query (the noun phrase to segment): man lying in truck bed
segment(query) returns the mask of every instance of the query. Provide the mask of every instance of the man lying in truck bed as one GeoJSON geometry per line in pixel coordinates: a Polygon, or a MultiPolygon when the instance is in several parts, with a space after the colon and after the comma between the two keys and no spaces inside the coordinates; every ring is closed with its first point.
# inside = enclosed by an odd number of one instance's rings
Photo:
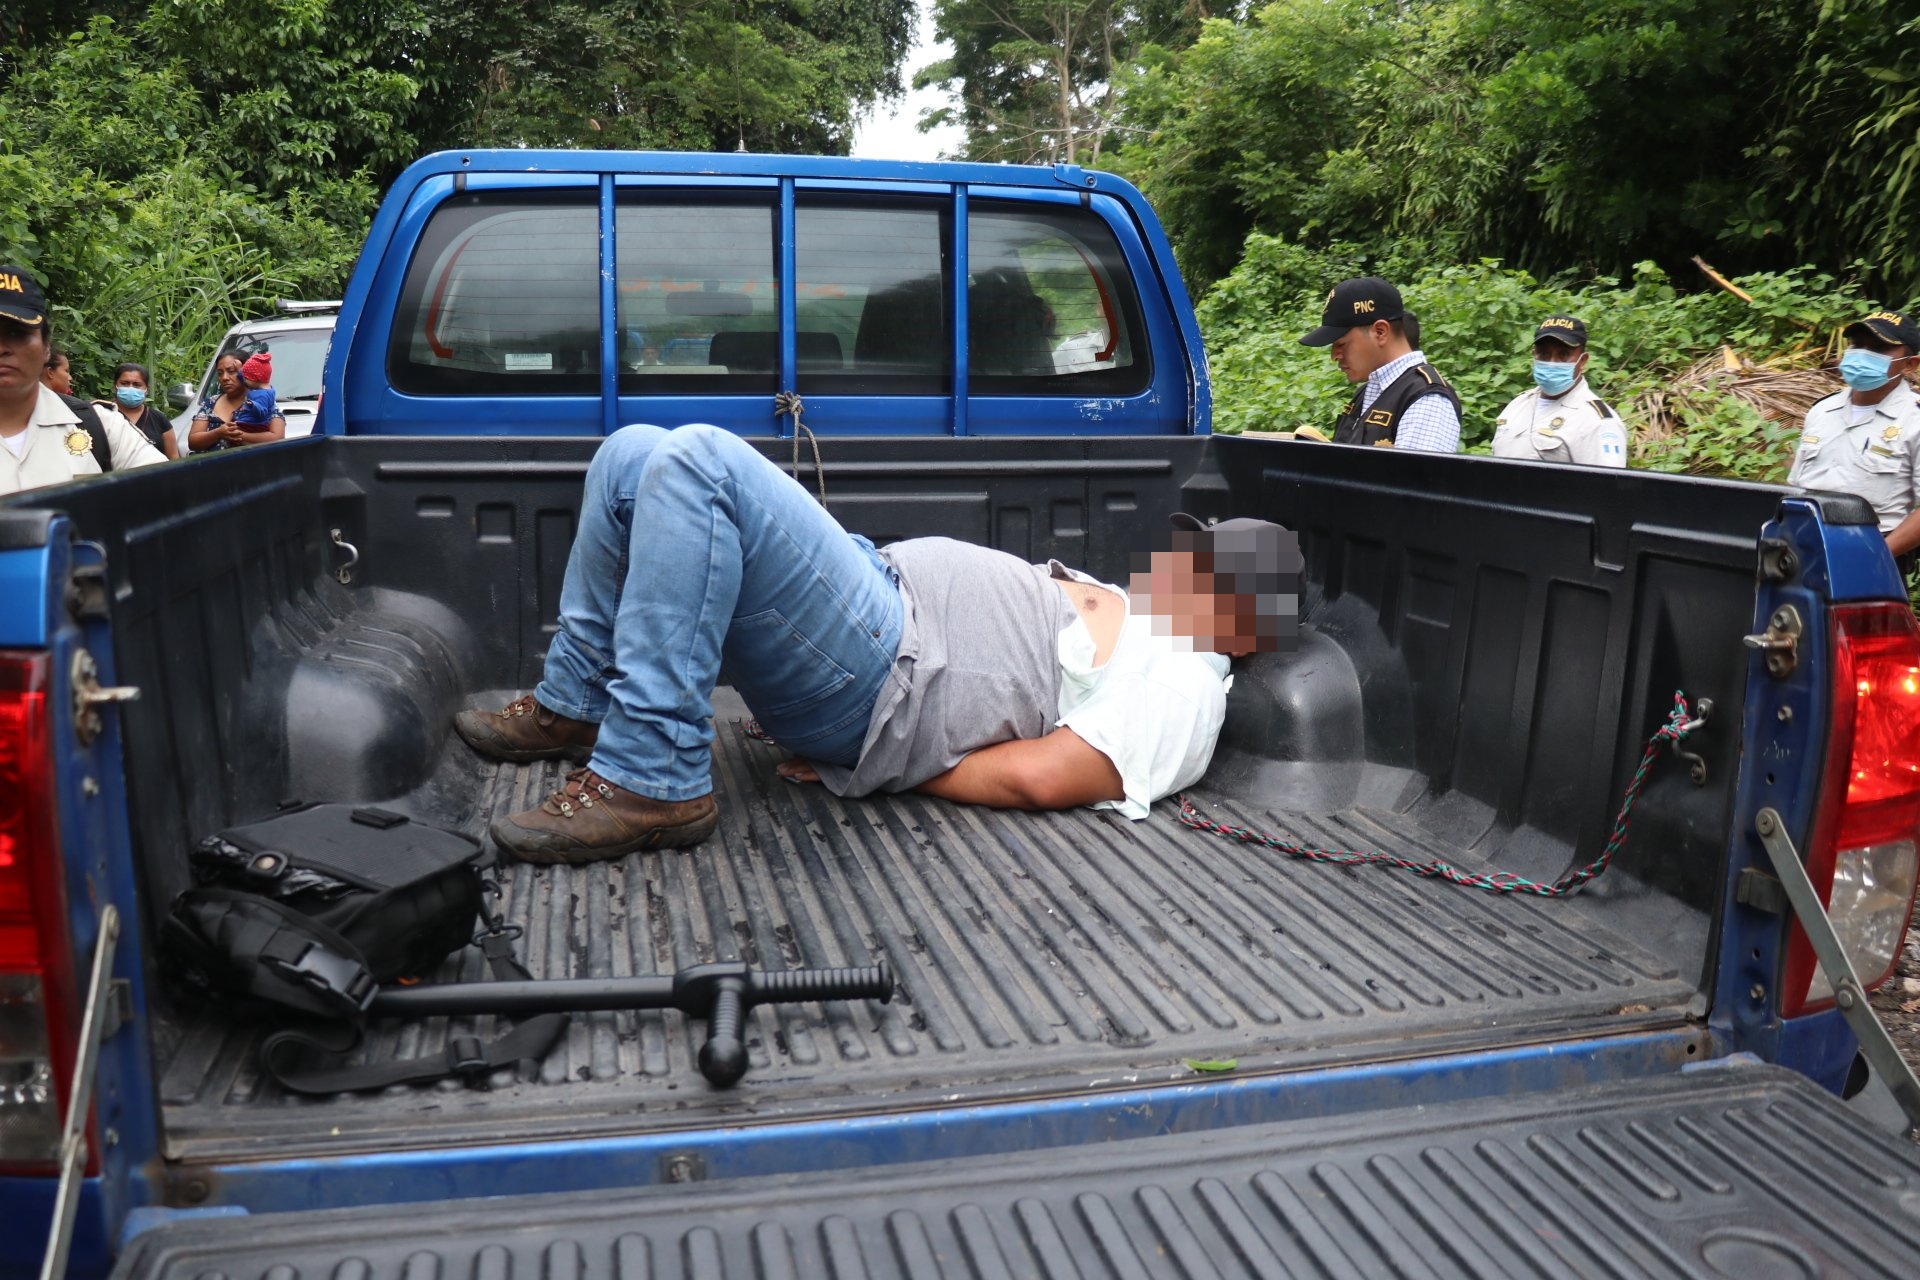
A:
{"type": "Polygon", "coordinates": [[[556,634],[539,688],[497,712],[463,711],[455,728],[481,754],[504,762],[587,758],[544,803],[492,823],[495,843],[526,861],[581,863],[700,843],[718,826],[712,790],[712,697],[723,659],[768,736],[803,757],[780,768],[791,782],[823,782],[839,796],[914,790],[960,802],[1021,809],[1110,808],[1140,819],[1154,800],[1201,778],[1223,721],[1229,657],[1277,649],[1299,567],[1298,540],[1270,521],[1236,520],[1211,533],[1190,517],[1176,517],[1176,542],[1133,576],[1142,612],[1128,607],[1126,594],[1057,563],[1034,567],[1006,553],[945,538],[916,539],[883,549],[845,530],[797,484],[731,431],[697,424],[675,431],[631,425],[600,448],[588,473],[581,528],[569,555],[556,634]]]}

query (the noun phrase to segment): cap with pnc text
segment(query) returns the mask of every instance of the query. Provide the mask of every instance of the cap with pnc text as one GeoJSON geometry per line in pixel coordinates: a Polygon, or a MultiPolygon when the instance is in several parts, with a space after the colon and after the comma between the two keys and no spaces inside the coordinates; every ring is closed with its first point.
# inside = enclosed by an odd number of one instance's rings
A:
{"type": "Polygon", "coordinates": [[[1401,320],[1404,316],[1403,300],[1398,289],[1386,280],[1376,277],[1362,277],[1342,281],[1328,293],[1320,326],[1299,339],[1301,344],[1311,346],[1327,346],[1338,340],[1349,330],[1383,320],[1401,320]]]}

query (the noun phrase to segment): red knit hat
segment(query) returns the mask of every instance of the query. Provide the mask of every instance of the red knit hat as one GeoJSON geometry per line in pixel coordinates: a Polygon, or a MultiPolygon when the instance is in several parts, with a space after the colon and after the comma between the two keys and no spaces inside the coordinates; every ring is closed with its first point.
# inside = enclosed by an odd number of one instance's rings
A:
{"type": "Polygon", "coordinates": [[[249,382],[260,384],[270,384],[272,375],[271,357],[268,352],[262,351],[254,354],[245,360],[241,368],[241,376],[249,382]]]}

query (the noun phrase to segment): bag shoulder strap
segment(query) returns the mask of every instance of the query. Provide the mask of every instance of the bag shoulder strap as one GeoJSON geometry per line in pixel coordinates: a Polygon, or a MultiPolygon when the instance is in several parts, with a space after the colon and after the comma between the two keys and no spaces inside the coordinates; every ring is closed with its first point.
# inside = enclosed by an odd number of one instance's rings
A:
{"type": "MultiPolygon", "coordinates": [[[[474,1084],[483,1084],[490,1073],[526,1061],[543,1059],[566,1028],[570,1014],[558,1012],[537,1015],[519,1022],[512,1030],[488,1043],[471,1034],[449,1034],[443,1053],[384,1063],[345,1065],[343,1060],[359,1045],[362,1030],[356,1022],[340,1029],[291,1028],[271,1035],[262,1042],[258,1058],[264,1071],[288,1091],[310,1095],[326,1095],[430,1082],[457,1075],[474,1084]],[[309,1052],[324,1055],[332,1061],[310,1066],[301,1061],[309,1052]]],[[[532,980],[532,975],[515,957],[512,944],[514,933],[496,926],[477,938],[495,980],[532,980]]]]}

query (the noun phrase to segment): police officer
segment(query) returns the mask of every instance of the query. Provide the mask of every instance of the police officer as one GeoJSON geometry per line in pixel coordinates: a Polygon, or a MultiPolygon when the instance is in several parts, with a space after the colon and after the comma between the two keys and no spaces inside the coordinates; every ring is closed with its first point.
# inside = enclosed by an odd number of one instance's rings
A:
{"type": "Polygon", "coordinates": [[[1540,322],[1533,341],[1533,375],[1536,386],[1511,400],[1497,419],[1492,451],[1495,457],[1617,467],[1627,466],[1627,439],[1622,419],[1607,403],[1591,391],[1584,378],[1589,358],[1587,333],[1582,322],[1573,316],[1553,315],[1540,322]]]}
{"type": "Polygon", "coordinates": [[[79,409],[40,380],[53,348],[44,295],[37,281],[21,267],[0,266],[0,495],[165,461],[164,455],[118,413],[101,415],[82,402],[79,409]]]}
{"type": "Polygon", "coordinates": [[[1457,453],[1460,439],[1459,396],[1409,339],[1410,320],[1398,290],[1383,278],[1367,277],[1343,281],[1327,295],[1320,326],[1299,339],[1306,346],[1329,346],[1331,356],[1350,382],[1362,384],[1335,424],[1333,440],[1337,443],[1457,453]]]}
{"type": "Polygon", "coordinates": [[[1905,376],[1920,369],[1920,328],[1909,313],[1881,309],[1846,327],[1842,334],[1848,345],[1838,367],[1847,388],[1818,402],[1809,410],[1789,475],[1790,484],[1857,495],[1873,506],[1890,551],[1911,569],[1911,554],[1920,544],[1920,455],[1920,401],[1905,376]]]}

